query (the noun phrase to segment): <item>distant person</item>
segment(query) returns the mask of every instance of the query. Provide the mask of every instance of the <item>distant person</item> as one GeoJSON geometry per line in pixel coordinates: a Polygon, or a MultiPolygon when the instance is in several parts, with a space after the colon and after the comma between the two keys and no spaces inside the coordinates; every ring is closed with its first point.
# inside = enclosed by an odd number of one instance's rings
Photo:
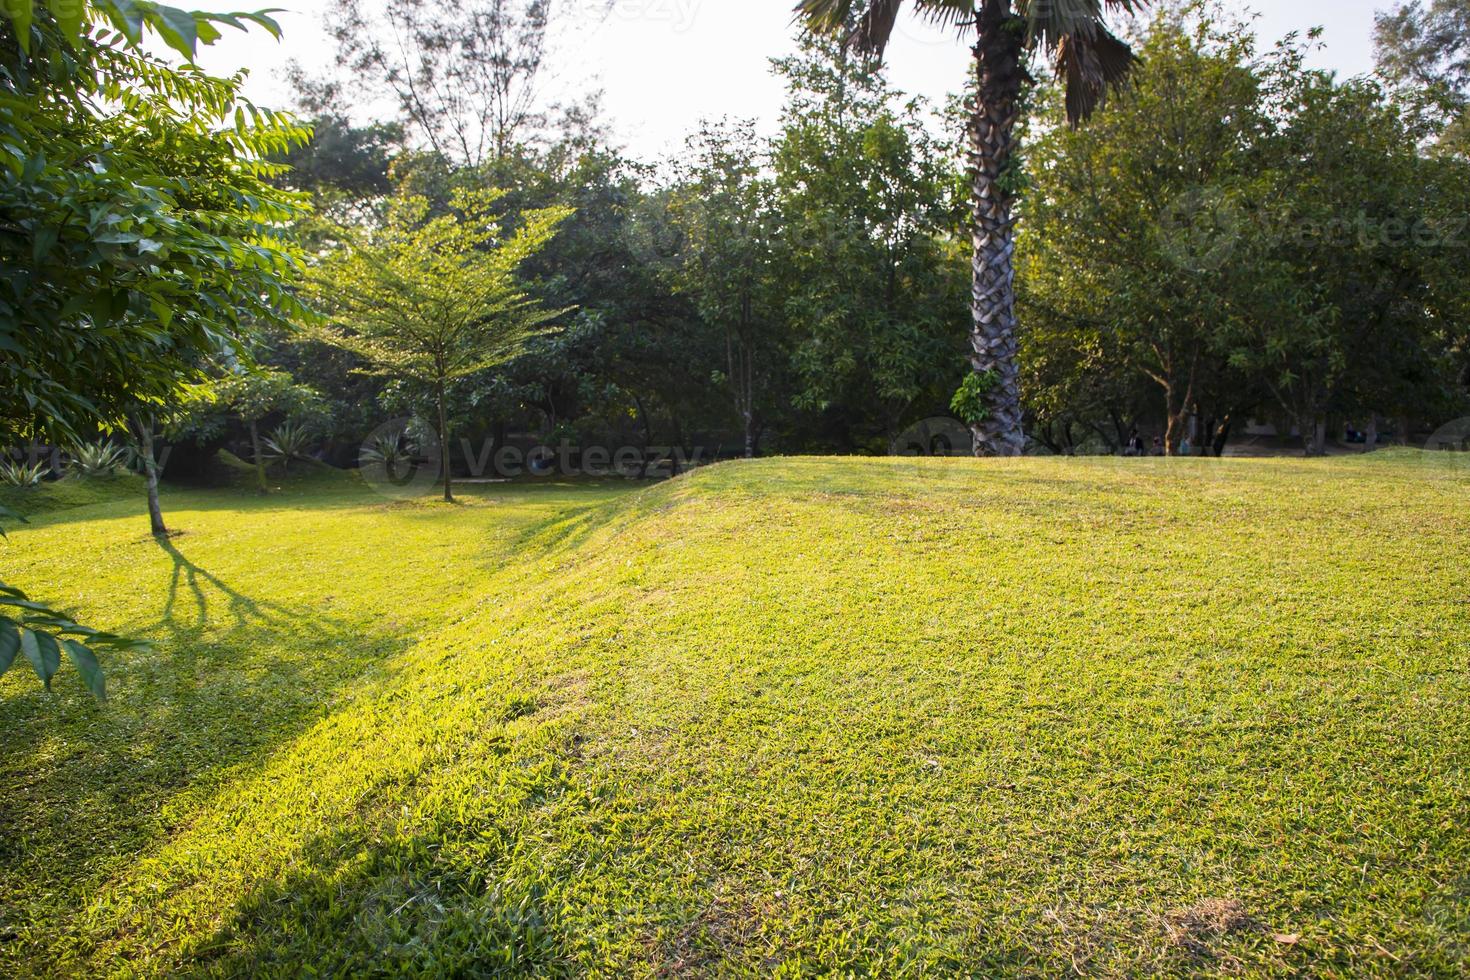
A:
{"type": "Polygon", "coordinates": [[[1158,457],[1165,455],[1164,445],[1161,437],[1155,436],[1153,440],[1151,455],[1158,457]]]}
{"type": "Polygon", "coordinates": [[[1136,427],[1130,434],[1124,452],[1124,456],[1129,457],[1137,457],[1143,455],[1144,444],[1136,427]]]}

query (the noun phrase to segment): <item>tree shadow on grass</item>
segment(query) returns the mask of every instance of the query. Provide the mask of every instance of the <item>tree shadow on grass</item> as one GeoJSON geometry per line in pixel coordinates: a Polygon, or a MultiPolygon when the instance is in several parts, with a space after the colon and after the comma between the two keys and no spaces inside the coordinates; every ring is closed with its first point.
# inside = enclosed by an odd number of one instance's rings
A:
{"type": "MultiPolygon", "coordinates": [[[[436,848],[426,839],[395,838],[363,824],[317,838],[300,855],[287,875],[261,884],[237,905],[230,919],[196,948],[183,951],[185,969],[195,973],[226,976],[283,975],[390,976],[571,975],[570,952],[544,900],[544,890],[535,883],[509,878],[490,888],[471,882],[433,858],[436,848]]],[[[481,878],[494,878],[491,868],[480,869],[481,878]]]]}
{"type": "Polygon", "coordinates": [[[227,781],[261,768],[276,746],[296,736],[340,704],[342,692],[416,641],[413,636],[365,636],[361,628],[320,612],[252,598],[191,560],[172,541],[158,541],[173,562],[163,617],[135,632],[161,638],[160,651],[117,656],[109,662],[112,698],[101,706],[82,696],[43,694],[37,686],[0,702],[0,878],[0,934],[55,930],[56,918],[79,906],[94,885],[166,835],[227,781]]]}
{"type": "Polygon", "coordinates": [[[274,624],[280,627],[297,618],[297,614],[280,604],[254,600],[235,590],[218,577],[187,559],[169,539],[159,538],[155,541],[172,559],[173,567],[162,617],[152,628],[168,630],[177,638],[195,633],[210,625],[209,601],[201,581],[225,597],[227,609],[239,630],[255,625],[267,627],[274,624]],[[180,625],[176,612],[181,584],[186,586],[195,609],[195,619],[192,628],[180,625]]]}

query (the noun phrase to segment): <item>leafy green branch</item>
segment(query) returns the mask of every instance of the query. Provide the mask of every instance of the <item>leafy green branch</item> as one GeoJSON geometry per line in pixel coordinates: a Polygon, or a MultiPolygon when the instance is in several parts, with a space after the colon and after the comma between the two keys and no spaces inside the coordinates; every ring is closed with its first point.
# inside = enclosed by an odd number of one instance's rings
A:
{"type": "Polygon", "coordinates": [[[951,411],[962,421],[969,425],[977,425],[987,420],[991,416],[986,400],[999,382],[999,377],[995,370],[984,372],[969,373],[951,401],[951,411]]]}

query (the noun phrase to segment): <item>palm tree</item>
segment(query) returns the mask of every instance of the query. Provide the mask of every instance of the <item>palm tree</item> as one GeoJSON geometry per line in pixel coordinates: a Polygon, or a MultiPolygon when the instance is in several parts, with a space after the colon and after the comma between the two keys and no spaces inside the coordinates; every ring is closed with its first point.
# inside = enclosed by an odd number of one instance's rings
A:
{"type": "MultiPolygon", "coordinates": [[[[981,399],[970,420],[977,455],[1016,456],[1024,450],[1016,338],[1013,195],[1004,178],[1011,159],[1022,94],[1032,80],[1026,69],[1026,55],[1036,50],[1050,57],[1056,74],[1064,84],[1068,120],[1079,123],[1099,105],[1109,86],[1124,79],[1135,59],[1128,45],[1108,31],[1103,20],[1108,10],[1130,13],[1140,10],[1148,0],[911,0],[920,14],[945,26],[976,32],[977,91],[969,123],[970,163],[972,168],[973,260],[971,363],[978,378],[966,386],[981,399]]],[[[813,33],[839,37],[846,46],[880,63],[905,0],[800,0],[796,12],[813,33]]]]}

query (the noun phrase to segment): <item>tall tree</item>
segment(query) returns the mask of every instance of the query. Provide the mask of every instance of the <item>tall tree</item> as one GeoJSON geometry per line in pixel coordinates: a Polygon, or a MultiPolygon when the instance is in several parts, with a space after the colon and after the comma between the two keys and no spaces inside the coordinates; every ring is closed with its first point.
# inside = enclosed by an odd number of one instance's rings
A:
{"type": "Polygon", "coordinates": [[[1380,73],[1408,102],[1419,136],[1437,141],[1441,147],[1465,155],[1470,153],[1470,0],[1414,0],[1378,14],[1375,23],[1376,54],[1380,73]]]}
{"type": "Polygon", "coordinates": [[[743,428],[744,456],[756,456],[762,424],[762,403],[769,397],[768,382],[775,368],[777,319],[772,286],[774,221],[772,181],[762,173],[765,162],[751,123],[720,125],[707,124],[689,140],[690,160],[669,205],[685,242],[676,276],[680,290],[693,299],[702,319],[723,335],[725,367],[714,375],[726,384],[743,428]]]}
{"type": "Polygon", "coordinates": [[[503,157],[520,137],[543,120],[536,101],[551,11],[550,0],[346,0],[335,7],[328,28],[338,48],[337,63],[369,90],[384,91],[397,101],[402,116],[427,148],[442,157],[472,166],[503,157]]]}
{"type": "Polygon", "coordinates": [[[1177,453],[1186,435],[1218,447],[1222,431],[1249,412],[1296,427],[1309,454],[1325,452],[1330,419],[1371,421],[1374,415],[1440,414],[1453,402],[1454,348],[1463,336],[1463,221],[1466,166],[1460,159],[1422,157],[1378,85],[1306,69],[1306,46],[1286,44],[1258,57],[1249,26],[1212,20],[1212,7],[1201,6],[1196,17],[1161,16],[1144,34],[1144,63],[1130,86],[1085,128],[1054,127],[1034,145],[1020,268],[1033,403],[1054,426],[1104,416],[1129,403],[1139,379],[1152,386],[1150,419],[1164,418],[1168,451],[1177,453]],[[1211,421],[1207,433],[1191,432],[1191,421],[1211,421]]]}
{"type": "Polygon", "coordinates": [[[775,246],[782,309],[792,347],[795,406],[813,415],[829,446],[845,451],[866,448],[884,451],[904,424],[942,411],[962,362],[968,263],[951,231],[959,224],[958,171],[942,143],[927,131],[921,102],[901,99],[880,71],[873,72],[831,41],[808,39],[800,55],[774,63],[788,86],[787,102],[771,165],[776,194],[775,246]]]}
{"type": "MultiPolygon", "coordinates": [[[[1067,117],[1074,123],[1090,115],[1102,100],[1109,85],[1122,81],[1135,61],[1131,49],[1104,26],[1105,11],[1131,13],[1141,8],[1146,0],[912,0],[918,13],[939,23],[973,32],[977,87],[969,124],[970,163],[972,168],[973,256],[971,363],[978,380],[969,387],[983,396],[971,419],[977,455],[1019,456],[1025,445],[1019,379],[1014,271],[1015,233],[1013,188],[1009,178],[1022,99],[1029,80],[1025,62],[1032,51],[1049,55],[1065,87],[1067,117]]],[[[854,50],[881,60],[905,4],[904,0],[802,0],[796,9],[813,32],[839,36],[854,50]]]]}
{"type": "Polygon", "coordinates": [[[448,395],[451,382],[509,361],[559,313],[543,310],[516,276],[517,267],[545,246],[571,211],[561,206],[524,213],[514,234],[504,235],[494,207],[500,192],[456,191],[450,212],[431,217],[427,200],[411,197],[395,201],[384,227],[333,256],[314,270],[310,288],[331,323],[319,331],[322,338],[363,358],[377,373],[417,383],[434,400],[442,457],[444,500],[453,502],[448,395]]]}
{"type": "MultiPolygon", "coordinates": [[[[210,361],[232,350],[257,323],[283,322],[298,308],[289,287],[298,267],[298,253],[281,230],[305,205],[301,197],[271,186],[280,169],[265,159],[304,141],[308,132],[289,117],[250,104],[240,96],[240,78],[223,79],[167,65],[141,47],[146,26],[190,59],[199,41],[220,37],[215,22],[244,24],[247,15],[208,15],[110,0],[87,4],[8,4],[0,24],[0,73],[7,94],[0,101],[0,357],[0,427],[12,436],[35,433],[66,443],[102,427],[121,426],[136,406],[169,399],[182,384],[202,377],[210,361]]],[[[249,15],[275,32],[268,16],[249,15]]]]}
{"type": "MultiPolygon", "coordinates": [[[[1086,371],[1124,372],[1152,386],[1164,420],[1167,451],[1178,452],[1203,393],[1226,364],[1214,341],[1226,324],[1255,317],[1266,268],[1259,259],[1270,243],[1252,208],[1265,193],[1258,158],[1267,130],[1259,76],[1251,69],[1253,37],[1244,26],[1188,25],[1172,16],[1160,16],[1144,37],[1144,63],[1125,90],[1085,128],[1052,127],[1032,148],[1027,224],[1021,236],[1022,306],[1031,320],[1023,331],[1027,351],[1047,360],[1049,381],[1084,396],[1102,377],[1081,377],[1065,367],[1075,356],[1069,345],[1098,354],[1086,371]]],[[[1105,383],[1109,415],[1137,403],[1129,384],[1105,383]]],[[[1047,421],[1062,422],[1055,390],[1027,394],[1052,405],[1047,421]]],[[[1250,406],[1216,405],[1211,413],[1224,419],[1250,406]]]]}

